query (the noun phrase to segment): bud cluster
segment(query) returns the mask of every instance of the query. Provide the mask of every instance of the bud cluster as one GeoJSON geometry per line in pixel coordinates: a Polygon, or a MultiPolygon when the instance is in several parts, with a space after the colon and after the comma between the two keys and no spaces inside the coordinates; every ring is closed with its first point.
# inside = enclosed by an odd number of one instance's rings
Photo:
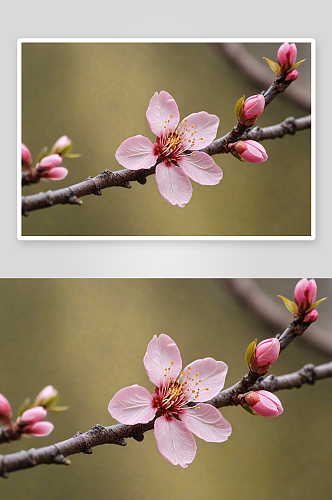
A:
{"type": "Polygon", "coordinates": [[[278,296],[282,299],[285,306],[294,316],[304,316],[303,323],[311,323],[317,320],[318,316],[317,310],[315,309],[325,298],[316,301],[317,289],[316,283],[314,279],[310,279],[302,278],[296,285],[294,291],[294,297],[295,303],[286,298],[280,295],[278,296]]]}
{"type": "Polygon", "coordinates": [[[48,152],[46,146],[39,154],[35,168],[32,168],[32,157],[28,148],[25,144],[21,143],[21,157],[22,167],[25,172],[27,172],[28,183],[33,182],[38,182],[41,178],[55,180],[62,180],[68,175],[68,171],[65,167],[60,166],[63,158],[75,158],[80,156],[80,154],[69,154],[72,146],[72,141],[66,136],[61,136],[52,147],[50,152],[48,152]]]}
{"type": "Polygon", "coordinates": [[[264,57],[267,62],[274,73],[279,76],[282,75],[286,75],[285,81],[293,81],[297,79],[298,73],[296,69],[304,60],[296,62],[297,52],[297,48],[294,43],[288,44],[290,43],[286,42],[279,47],[277,55],[278,64],[269,59],[264,57]]]}

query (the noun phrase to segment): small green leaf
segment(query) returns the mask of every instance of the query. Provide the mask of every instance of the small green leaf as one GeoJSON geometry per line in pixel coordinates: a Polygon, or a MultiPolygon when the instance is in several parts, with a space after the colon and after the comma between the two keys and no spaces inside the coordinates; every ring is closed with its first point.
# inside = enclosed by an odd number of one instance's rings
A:
{"type": "Polygon", "coordinates": [[[22,415],[24,411],[25,411],[30,408],[30,398],[26,398],[20,406],[18,410],[17,415],[18,417],[22,415]]]}
{"type": "Polygon", "coordinates": [[[265,57],[263,57],[267,62],[271,70],[277,75],[278,75],[280,69],[278,64],[271,60],[265,57]]]}
{"type": "Polygon", "coordinates": [[[297,307],[295,303],[284,297],[280,295],[277,296],[280,298],[281,298],[284,304],[288,311],[289,311],[295,316],[297,311],[297,307]]]}
{"type": "Polygon", "coordinates": [[[322,302],[328,298],[326,297],[324,298],[319,300],[312,304],[306,311],[306,313],[307,313],[314,309],[322,302]]]}
{"type": "Polygon", "coordinates": [[[83,156],[80,154],[74,154],[70,153],[72,154],[62,154],[60,155],[64,158],[77,158],[83,156]]]}
{"type": "Polygon", "coordinates": [[[50,407],[47,407],[47,411],[49,412],[53,411],[54,412],[58,412],[65,411],[69,409],[69,406],[54,406],[50,407]]]}
{"type": "Polygon", "coordinates": [[[253,342],[249,344],[246,351],[245,358],[248,367],[249,369],[250,364],[250,360],[253,353],[256,347],[257,341],[257,337],[253,342]]]}
{"type": "Polygon", "coordinates": [[[238,119],[240,110],[244,102],[245,96],[244,94],[237,102],[234,110],[236,118],[238,119]]]}
{"type": "Polygon", "coordinates": [[[243,159],[239,154],[235,153],[231,153],[236,159],[242,162],[246,162],[247,161],[243,159]]]}
{"type": "Polygon", "coordinates": [[[36,163],[39,163],[42,159],[43,158],[46,156],[47,156],[47,148],[45,145],[45,148],[44,146],[38,155],[36,161],[36,163]]]}
{"type": "Polygon", "coordinates": [[[299,65],[305,61],[305,60],[306,59],[302,60],[298,62],[297,62],[291,66],[288,72],[288,73],[297,68],[299,65]]]}
{"type": "Polygon", "coordinates": [[[252,415],[257,416],[259,415],[250,407],[248,406],[243,406],[241,407],[252,415]]]}

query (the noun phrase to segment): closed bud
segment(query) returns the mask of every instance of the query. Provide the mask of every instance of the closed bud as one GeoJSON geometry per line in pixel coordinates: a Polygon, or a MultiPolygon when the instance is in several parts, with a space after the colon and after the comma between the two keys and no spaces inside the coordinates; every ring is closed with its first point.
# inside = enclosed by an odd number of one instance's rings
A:
{"type": "Polygon", "coordinates": [[[61,136],[55,143],[52,148],[52,152],[54,153],[58,153],[60,155],[66,154],[70,150],[72,145],[72,141],[66,136],[61,136]]]}
{"type": "Polygon", "coordinates": [[[267,417],[277,417],[283,412],[283,408],[279,399],[272,393],[264,390],[261,390],[254,393],[259,396],[259,401],[253,405],[251,405],[252,409],[259,415],[267,417]]]}
{"type": "Polygon", "coordinates": [[[290,71],[287,75],[285,79],[287,81],[293,81],[297,79],[298,77],[298,71],[294,69],[295,70],[290,71]]]}
{"type": "Polygon", "coordinates": [[[36,422],[43,420],[47,414],[47,412],[42,406],[38,406],[24,411],[21,417],[19,417],[18,422],[21,425],[30,425],[36,422]]]}
{"type": "Polygon", "coordinates": [[[56,154],[52,154],[47,156],[46,156],[37,164],[36,168],[41,171],[46,170],[57,167],[62,163],[62,159],[60,155],[56,154]]]}
{"type": "Polygon", "coordinates": [[[304,314],[310,306],[312,304],[315,302],[317,291],[317,287],[316,283],[314,279],[309,280],[304,278],[299,281],[295,287],[294,292],[294,298],[297,306],[298,314],[304,314]]]}
{"type": "Polygon", "coordinates": [[[68,170],[66,168],[62,167],[56,167],[44,171],[41,176],[47,179],[54,180],[61,180],[65,178],[68,174],[68,170]]]}
{"type": "Polygon", "coordinates": [[[313,309],[307,314],[305,316],[303,321],[309,323],[315,322],[318,318],[318,314],[317,310],[313,309]]]}
{"type": "Polygon", "coordinates": [[[247,140],[245,141],[241,141],[239,142],[244,142],[246,144],[247,148],[243,153],[239,153],[240,156],[246,161],[252,163],[260,163],[265,162],[268,158],[268,156],[265,149],[262,145],[255,141],[251,140],[247,140]]]}
{"type": "Polygon", "coordinates": [[[31,154],[29,150],[25,144],[21,143],[21,156],[22,166],[24,170],[28,170],[31,168],[32,160],[31,154]]]}
{"type": "Polygon", "coordinates": [[[288,69],[295,63],[297,55],[297,49],[295,44],[289,44],[286,42],[280,46],[278,50],[277,57],[279,65],[289,67],[286,69],[288,69]]]}
{"type": "Polygon", "coordinates": [[[55,401],[58,395],[58,391],[51,385],[47,385],[37,396],[35,402],[36,405],[39,406],[47,407],[48,406],[55,401]]]}
{"type": "Polygon", "coordinates": [[[279,340],[275,338],[271,338],[263,341],[258,344],[255,351],[255,355],[258,366],[272,365],[278,358],[280,351],[280,344],[279,340]]]}
{"type": "Polygon", "coordinates": [[[11,421],[12,413],[11,405],[7,399],[4,395],[0,394],[0,419],[3,424],[6,425],[11,421]]]}
{"type": "Polygon", "coordinates": [[[47,436],[53,431],[54,427],[54,426],[51,422],[45,421],[40,421],[32,424],[24,428],[24,434],[26,434],[38,437],[42,437],[47,436]]]}
{"type": "Polygon", "coordinates": [[[243,111],[245,115],[246,119],[253,119],[253,118],[257,119],[263,112],[265,105],[265,99],[263,95],[255,95],[250,97],[244,102],[243,107],[243,111]]]}

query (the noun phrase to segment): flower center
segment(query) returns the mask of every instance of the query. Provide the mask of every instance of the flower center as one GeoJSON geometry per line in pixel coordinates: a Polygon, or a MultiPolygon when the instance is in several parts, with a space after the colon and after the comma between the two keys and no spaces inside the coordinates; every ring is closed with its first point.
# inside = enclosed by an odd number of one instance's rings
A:
{"type": "Polygon", "coordinates": [[[191,150],[194,146],[196,141],[203,140],[203,137],[199,138],[196,137],[197,131],[195,128],[195,124],[188,126],[187,120],[182,121],[173,132],[169,127],[169,122],[173,115],[170,115],[169,119],[164,121],[164,132],[162,136],[157,138],[156,143],[156,154],[158,154],[159,159],[166,162],[175,161],[182,152],[186,150],[191,150]]]}
{"type": "MultiPolygon", "coordinates": [[[[198,387],[202,381],[199,377],[199,371],[194,375],[191,374],[191,369],[190,365],[186,370],[183,370],[174,382],[169,375],[170,367],[165,369],[164,375],[165,379],[164,382],[160,388],[156,387],[154,398],[154,404],[158,411],[168,417],[178,417],[181,413],[182,408],[190,402],[194,402],[199,396],[202,391],[207,391],[210,389],[198,387]]],[[[171,362],[171,366],[175,363],[171,362]]]]}

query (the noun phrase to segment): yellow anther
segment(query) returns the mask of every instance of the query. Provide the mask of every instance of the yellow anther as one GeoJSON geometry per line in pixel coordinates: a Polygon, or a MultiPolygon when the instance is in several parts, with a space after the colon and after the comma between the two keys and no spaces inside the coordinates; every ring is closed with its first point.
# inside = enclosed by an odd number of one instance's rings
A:
{"type": "Polygon", "coordinates": [[[195,393],[195,390],[192,390],[192,393],[195,393]]]}
{"type": "Polygon", "coordinates": [[[170,115],[170,118],[174,117],[172,116],[174,115],[170,115]]]}
{"type": "Polygon", "coordinates": [[[198,385],[198,382],[196,382],[195,385],[198,385]]]}
{"type": "Polygon", "coordinates": [[[183,121],[187,122],[187,120],[185,120],[183,121]]]}
{"type": "Polygon", "coordinates": [[[200,382],[202,382],[201,378],[199,381],[200,382]]]}
{"type": "Polygon", "coordinates": [[[188,367],[188,370],[191,370],[191,367],[188,367]]]}
{"type": "Polygon", "coordinates": [[[173,363],[175,362],[171,362],[171,365],[175,364],[173,363]]]}

